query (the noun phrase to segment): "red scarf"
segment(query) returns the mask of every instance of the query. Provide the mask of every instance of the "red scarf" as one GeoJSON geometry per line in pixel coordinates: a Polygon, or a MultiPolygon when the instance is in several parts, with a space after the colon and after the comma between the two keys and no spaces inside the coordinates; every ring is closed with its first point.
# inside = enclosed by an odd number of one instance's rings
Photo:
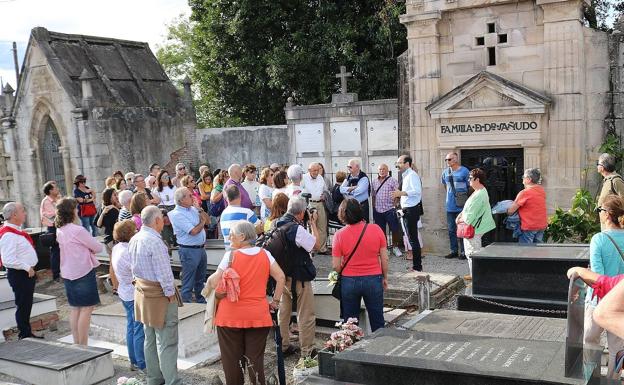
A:
{"type": "MultiPolygon", "coordinates": [[[[11,233],[22,236],[28,240],[30,244],[34,247],[34,243],[30,235],[27,233],[23,231],[19,230],[7,225],[2,225],[4,226],[0,226],[0,239],[4,234],[9,233],[11,233]]],[[[0,268],[2,265],[1,259],[0,258],[0,268]]]]}

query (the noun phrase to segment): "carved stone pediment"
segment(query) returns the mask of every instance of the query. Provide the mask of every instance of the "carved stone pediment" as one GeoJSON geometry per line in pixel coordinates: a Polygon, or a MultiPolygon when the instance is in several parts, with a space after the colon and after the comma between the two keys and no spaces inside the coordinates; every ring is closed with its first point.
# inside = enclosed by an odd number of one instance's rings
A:
{"type": "Polygon", "coordinates": [[[433,119],[504,115],[544,114],[550,104],[550,100],[544,96],[523,86],[494,74],[484,71],[473,77],[432,103],[426,108],[433,119]]]}

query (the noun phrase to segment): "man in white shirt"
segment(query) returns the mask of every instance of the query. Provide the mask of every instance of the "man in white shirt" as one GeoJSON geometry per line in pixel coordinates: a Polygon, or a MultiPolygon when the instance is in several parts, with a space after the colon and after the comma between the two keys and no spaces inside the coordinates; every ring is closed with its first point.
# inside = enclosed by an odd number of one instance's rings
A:
{"type": "Polygon", "coordinates": [[[20,229],[26,218],[26,213],[22,204],[15,202],[9,202],[3,208],[3,215],[6,222],[0,229],[0,256],[7,271],[7,278],[15,296],[16,311],[15,316],[19,332],[19,339],[31,337],[38,338],[44,338],[32,334],[30,323],[30,316],[33,303],[33,298],[36,279],[34,268],[38,261],[32,240],[29,235],[20,229]]]}
{"type": "Polygon", "coordinates": [[[421,196],[422,198],[422,186],[420,178],[416,172],[412,169],[412,158],[408,155],[404,155],[398,158],[396,165],[402,175],[402,181],[400,190],[392,192],[392,198],[400,198],[400,202],[404,217],[405,224],[407,229],[409,241],[412,248],[413,258],[412,262],[414,271],[423,271],[420,243],[418,237],[418,222],[422,213],[421,196]]]}
{"type": "Polygon", "coordinates": [[[326,189],[325,179],[320,175],[321,167],[319,163],[313,162],[308,166],[308,173],[304,174],[302,178],[302,186],[305,192],[311,194],[310,201],[310,206],[316,209],[318,214],[317,225],[320,241],[320,245],[319,254],[327,254],[327,216],[324,201],[325,198],[323,194],[326,189]]]}

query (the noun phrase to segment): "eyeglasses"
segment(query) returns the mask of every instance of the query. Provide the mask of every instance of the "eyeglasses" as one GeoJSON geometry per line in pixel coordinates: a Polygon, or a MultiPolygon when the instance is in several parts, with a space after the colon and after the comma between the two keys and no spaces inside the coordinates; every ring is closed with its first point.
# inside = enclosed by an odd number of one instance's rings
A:
{"type": "Polygon", "coordinates": [[[469,176],[468,180],[474,180],[476,179],[472,176],[469,176]]]}
{"type": "Polygon", "coordinates": [[[168,179],[171,178],[167,175],[164,175],[160,178],[163,179],[168,179]]]}
{"type": "Polygon", "coordinates": [[[445,161],[451,161],[454,159],[450,158],[446,158],[445,161]]]}
{"type": "Polygon", "coordinates": [[[182,170],[187,168],[184,166],[177,168],[177,170],[182,170]]]}
{"type": "Polygon", "coordinates": [[[597,207],[596,209],[596,213],[597,211],[598,213],[602,211],[607,212],[607,210],[601,207],[597,207]]]}
{"type": "Polygon", "coordinates": [[[596,166],[604,166],[599,162],[598,163],[597,161],[596,166]]]}
{"type": "Polygon", "coordinates": [[[347,166],[347,169],[351,169],[354,167],[350,166],[347,166]]]}

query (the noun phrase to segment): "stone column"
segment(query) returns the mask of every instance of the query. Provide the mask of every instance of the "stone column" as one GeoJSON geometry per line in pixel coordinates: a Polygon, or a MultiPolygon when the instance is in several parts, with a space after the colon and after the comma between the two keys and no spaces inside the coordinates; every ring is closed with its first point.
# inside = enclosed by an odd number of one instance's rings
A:
{"type": "Polygon", "coordinates": [[[543,53],[544,71],[544,91],[553,99],[548,124],[543,131],[545,145],[544,149],[543,164],[547,165],[544,174],[549,186],[547,194],[551,207],[556,205],[567,207],[571,204],[569,200],[580,186],[581,172],[586,165],[586,125],[585,117],[586,107],[583,95],[586,90],[584,32],[581,20],[582,14],[582,2],[578,0],[537,0],[537,5],[541,6],[544,12],[544,49],[543,53]]]}
{"type": "Polygon", "coordinates": [[[444,208],[444,199],[440,199],[441,189],[439,179],[442,159],[439,154],[438,147],[438,141],[434,128],[434,123],[425,107],[440,96],[440,79],[441,75],[440,60],[440,50],[438,24],[441,18],[441,11],[424,12],[421,3],[411,1],[408,5],[408,14],[401,16],[401,22],[407,27],[408,49],[408,63],[407,78],[409,90],[410,152],[423,182],[423,202],[426,207],[423,222],[427,228],[424,244],[427,249],[444,250],[446,227],[444,208]]]}
{"type": "Polygon", "coordinates": [[[71,166],[70,155],[70,151],[69,147],[62,146],[58,148],[58,149],[61,154],[63,162],[63,168],[65,179],[65,190],[69,195],[73,188],[73,183],[72,185],[74,175],[72,172],[71,166]]]}

